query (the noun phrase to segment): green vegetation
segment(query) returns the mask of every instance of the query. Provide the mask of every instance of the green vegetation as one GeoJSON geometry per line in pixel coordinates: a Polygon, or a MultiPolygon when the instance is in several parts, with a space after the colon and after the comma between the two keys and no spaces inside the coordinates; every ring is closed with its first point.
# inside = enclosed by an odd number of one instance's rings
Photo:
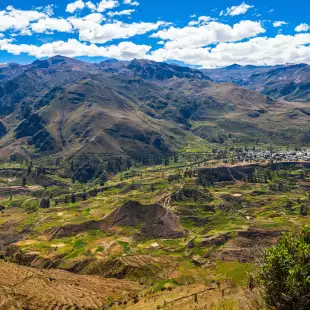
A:
{"type": "Polygon", "coordinates": [[[288,234],[282,237],[278,245],[267,250],[260,270],[258,275],[259,283],[262,285],[263,293],[266,303],[269,307],[282,310],[289,309],[304,310],[309,309],[310,303],[310,298],[309,294],[310,290],[310,226],[303,228],[299,234],[288,234]]]}
{"type": "MultiPolygon", "coordinates": [[[[244,289],[248,284],[249,274],[255,271],[253,257],[257,256],[256,247],[266,248],[275,244],[283,231],[296,231],[308,222],[309,210],[308,183],[310,179],[309,169],[301,169],[298,165],[272,169],[268,164],[258,163],[252,177],[242,180],[222,181],[201,185],[198,176],[198,171],[224,165],[222,155],[233,157],[233,151],[218,149],[212,156],[193,152],[178,153],[177,159],[170,158],[169,163],[152,166],[142,166],[138,164],[120,173],[110,174],[103,187],[99,184],[106,176],[84,184],[72,180],[70,176],[66,176],[61,166],[46,174],[42,173],[40,178],[34,173],[29,173],[27,186],[15,188],[17,180],[21,180],[25,168],[14,170],[5,163],[0,171],[0,177],[4,185],[0,203],[4,208],[0,214],[0,235],[5,226],[5,235],[17,238],[16,245],[24,256],[38,257],[39,267],[52,261],[57,268],[72,270],[82,270],[87,273],[120,277],[142,282],[147,294],[156,294],[190,285],[215,285],[214,283],[233,283],[234,287],[244,289]],[[113,226],[106,229],[89,224],[103,219],[130,200],[137,201],[146,205],[165,204],[168,209],[179,217],[181,225],[186,229],[186,234],[177,238],[156,238],[139,235],[142,226],[136,223],[113,226]],[[59,227],[69,227],[68,234],[58,235],[59,227]],[[43,208],[42,199],[49,199],[50,205],[43,208]],[[156,260],[149,262],[150,257],[156,260]]],[[[237,309],[236,301],[226,299],[221,305],[217,304],[214,309],[237,309]]],[[[33,170],[37,169],[37,162],[32,162],[33,170]]]]}

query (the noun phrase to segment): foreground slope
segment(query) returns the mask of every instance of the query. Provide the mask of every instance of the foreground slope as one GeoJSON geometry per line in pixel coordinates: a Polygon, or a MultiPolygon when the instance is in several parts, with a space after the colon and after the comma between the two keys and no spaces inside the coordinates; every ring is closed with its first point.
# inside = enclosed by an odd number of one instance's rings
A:
{"type": "Polygon", "coordinates": [[[140,288],[137,284],[129,281],[108,279],[92,276],[75,275],[68,272],[56,270],[42,270],[20,266],[2,261],[0,259],[0,310],[15,309],[15,310],[24,309],[32,309],[30,310],[41,309],[100,309],[109,304],[110,300],[126,298],[128,294],[136,292],[140,288]]]}

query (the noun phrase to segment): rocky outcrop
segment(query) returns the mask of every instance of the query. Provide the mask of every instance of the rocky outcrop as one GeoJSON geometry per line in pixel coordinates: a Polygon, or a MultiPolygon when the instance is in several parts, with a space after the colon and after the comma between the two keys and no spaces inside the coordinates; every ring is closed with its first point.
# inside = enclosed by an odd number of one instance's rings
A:
{"type": "Polygon", "coordinates": [[[214,183],[219,182],[230,182],[250,180],[252,176],[256,169],[269,167],[271,170],[284,169],[290,169],[293,167],[299,167],[310,168],[310,162],[291,162],[279,162],[273,163],[268,166],[267,164],[250,164],[239,166],[223,166],[211,168],[204,168],[198,169],[198,182],[200,185],[207,186],[214,183]]]}
{"type": "Polygon", "coordinates": [[[178,238],[185,235],[185,231],[181,225],[179,218],[171,211],[159,204],[143,205],[135,201],[129,201],[119,208],[117,209],[102,220],[102,224],[100,228],[103,230],[108,230],[116,226],[131,226],[140,227],[139,231],[136,237],[147,238],[178,238]]]}
{"type": "Polygon", "coordinates": [[[234,166],[230,167],[228,166],[224,166],[212,168],[204,168],[198,170],[198,180],[199,184],[204,186],[212,184],[218,182],[242,181],[249,178],[249,176],[253,174],[258,165],[248,165],[244,166],[234,166]]]}
{"type": "Polygon", "coordinates": [[[77,234],[91,230],[100,230],[107,231],[118,226],[129,226],[138,228],[138,232],[133,236],[136,238],[178,238],[184,236],[186,233],[182,226],[178,217],[173,212],[159,204],[143,205],[135,201],[129,201],[122,206],[118,208],[110,214],[100,220],[89,221],[79,224],[72,224],[61,227],[55,230],[49,230],[45,232],[45,235],[49,236],[49,239],[58,238],[77,235],[77,234]]]}

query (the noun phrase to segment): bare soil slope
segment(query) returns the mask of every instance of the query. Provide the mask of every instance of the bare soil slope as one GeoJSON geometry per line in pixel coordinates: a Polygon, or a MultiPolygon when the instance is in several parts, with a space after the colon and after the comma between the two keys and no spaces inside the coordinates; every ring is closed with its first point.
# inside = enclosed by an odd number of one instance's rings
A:
{"type": "Polygon", "coordinates": [[[133,282],[120,280],[106,279],[94,276],[85,276],[72,274],[68,272],[56,270],[43,270],[19,266],[17,265],[0,261],[0,310],[15,309],[28,309],[30,310],[41,309],[101,309],[105,305],[113,298],[115,300],[123,298],[129,293],[136,292],[140,287],[133,282]]]}

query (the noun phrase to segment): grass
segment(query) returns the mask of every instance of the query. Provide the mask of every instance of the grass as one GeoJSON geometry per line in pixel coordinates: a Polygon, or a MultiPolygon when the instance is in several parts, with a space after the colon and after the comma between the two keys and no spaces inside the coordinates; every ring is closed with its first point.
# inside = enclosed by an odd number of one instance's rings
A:
{"type": "Polygon", "coordinates": [[[220,277],[232,279],[238,286],[246,287],[249,276],[249,272],[250,274],[254,269],[255,268],[253,264],[249,263],[241,263],[237,261],[225,262],[227,261],[218,261],[216,262],[217,266],[217,272],[220,277]]]}
{"type": "Polygon", "coordinates": [[[125,254],[129,254],[131,250],[129,243],[127,242],[122,241],[118,240],[118,244],[122,247],[125,254]]]}

